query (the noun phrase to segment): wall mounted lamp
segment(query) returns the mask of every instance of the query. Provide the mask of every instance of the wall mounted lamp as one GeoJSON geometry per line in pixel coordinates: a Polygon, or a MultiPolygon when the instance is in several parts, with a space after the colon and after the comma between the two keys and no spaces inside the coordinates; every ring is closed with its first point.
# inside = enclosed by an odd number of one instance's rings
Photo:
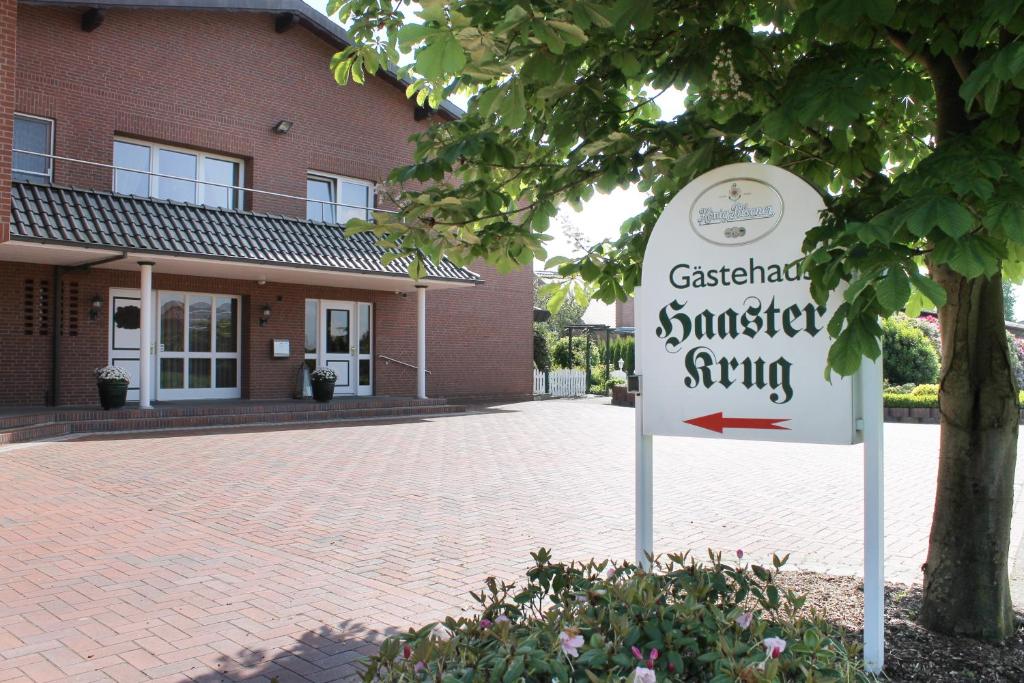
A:
{"type": "Polygon", "coordinates": [[[102,298],[99,295],[95,295],[91,300],[90,305],[89,316],[91,320],[96,320],[99,316],[102,308],[103,302],[102,298]]]}
{"type": "Polygon", "coordinates": [[[271,308],[269,304],[264,304],[261,312],[261,316],[258,324],[262,327],[267,325],[271,314],[271,308]]]}
{"type": "Polygon", "coordinates": [[[274,133],[280,134],[284,134],[288,133],[291,128],[293,124],[291,121],[285,120],[280,120],[274,125],[272,129],[274,133]]]}

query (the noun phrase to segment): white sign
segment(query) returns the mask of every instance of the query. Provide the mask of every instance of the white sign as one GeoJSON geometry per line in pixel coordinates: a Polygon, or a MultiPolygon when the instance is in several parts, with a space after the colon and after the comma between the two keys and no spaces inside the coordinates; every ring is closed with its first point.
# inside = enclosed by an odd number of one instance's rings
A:
{"type": "Polygon", "coordinates": [[[834,292],[826,307],[817,305],[811,297],[807,278],[800,272],[801,247],[806,231],[820,224],[819,213],[825,206],[817,192],[799,177],[780,168],[757,164],[734,164],[717,168],[692,181],[669,203],[652,232],[643,262],[642,297],[638,302],[637,341],[642,356],[643,434],[838,444],[858,443],[852,378],[824,377],[830,340],[826,324],[842,301],[842,291],[834,292]]]}

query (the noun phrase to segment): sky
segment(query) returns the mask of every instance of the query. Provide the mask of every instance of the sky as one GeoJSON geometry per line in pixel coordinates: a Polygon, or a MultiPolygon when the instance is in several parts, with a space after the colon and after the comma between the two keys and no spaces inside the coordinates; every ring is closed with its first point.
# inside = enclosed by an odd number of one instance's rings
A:
{"type": "MultiPolygon", "coordinates": [[[[586,242],[594,244],[606,239],[615,239],[619,233],[619,228],[623,221],[641,212],[645,195],[634,187],[605,194],[596,193],[579,213],[566,205],[560,212],[560,217],[570,223],[581,232],[586,242]]],[[[554,220],[549,233],[554,239],[547,244],[549,256],[573,256],[573,246],[554,220]]],[[[591,303],[585,315],[586,323],[614,325],[614,307],[597,301],[591,303]]],[[[683,92],[670,90],[658,99],[663,119],[672,118],[683,111],[683,92]]],[[[1016,286],[1017,303],[1015,317],[1018,321],[1024,317],[1024,287],[1016,286]]],[[[324,14],[328,0],[305,0],[308,4],[324,14]]],[[[453,98],[454,104],[465,107],[465,101],[453,98]]],[[[543,269],[543,264],[538,262],[535,266],[535,270],[543,269]]]]}

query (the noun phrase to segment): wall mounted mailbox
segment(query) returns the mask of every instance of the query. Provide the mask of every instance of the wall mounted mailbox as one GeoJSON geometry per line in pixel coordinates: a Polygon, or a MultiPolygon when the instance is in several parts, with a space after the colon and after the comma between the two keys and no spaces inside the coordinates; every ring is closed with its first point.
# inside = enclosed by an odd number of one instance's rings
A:
{"type": "Polygon", "coordinates": [[[284,339],[285,340],[275,339],[273,342],[273,358],[288,358],[290,355],[290,340],[284,339]]]}

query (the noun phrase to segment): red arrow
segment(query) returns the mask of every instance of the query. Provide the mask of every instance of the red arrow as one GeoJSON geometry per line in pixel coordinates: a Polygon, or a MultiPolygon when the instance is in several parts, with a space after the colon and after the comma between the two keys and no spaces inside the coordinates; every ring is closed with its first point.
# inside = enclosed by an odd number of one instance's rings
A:
{"type": "Polygon", "coordinates": [[[777,423],[788,421],[790,418],[780,418],[776,419],[766,418],[726,418],[721,411],[683,421],[689,424],[722,434],[725,428],[740,429],[787,430],[788,427],[781,426],[777,423]]]}

